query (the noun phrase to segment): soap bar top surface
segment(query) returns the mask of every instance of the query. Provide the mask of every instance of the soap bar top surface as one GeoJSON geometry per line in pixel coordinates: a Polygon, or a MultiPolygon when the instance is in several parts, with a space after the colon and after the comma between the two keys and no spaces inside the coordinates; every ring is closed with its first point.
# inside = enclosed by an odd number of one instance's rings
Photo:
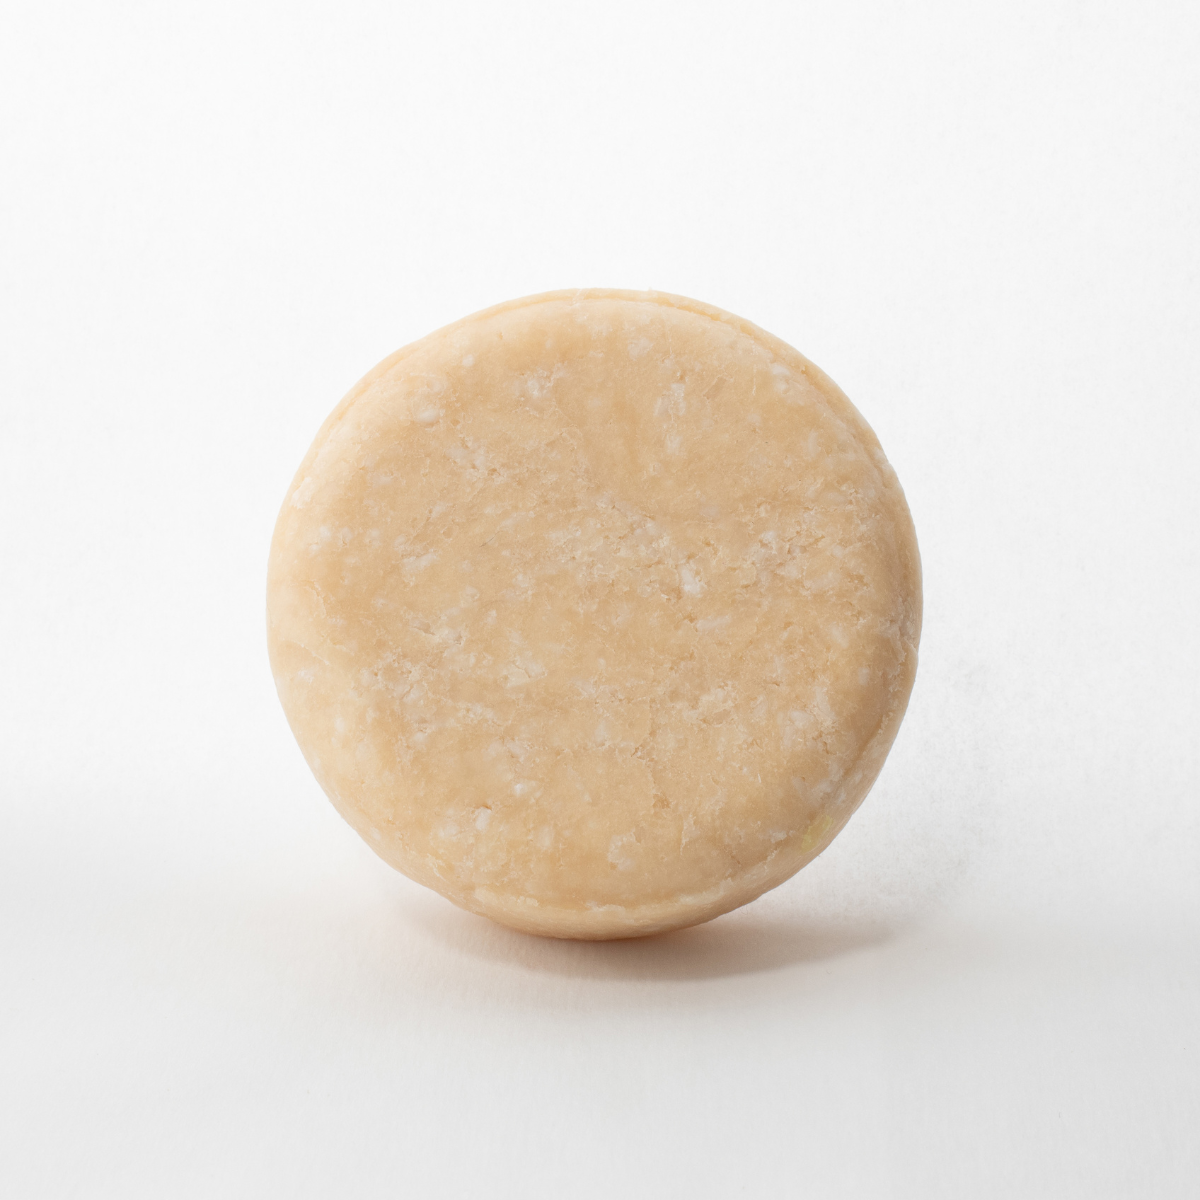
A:
{"type": "Polygon", "coordinates": [[[320,431],[285,499],[273,539],[268,578],[269,647],[277,687],[292,729],[317,779],[340,812],[384,860],[464,907],[533,933],[596,938],[628,936],[694,924],[745,903],[786,879],[828,845],[874,782],[903,716],[915,672],[921,613],[920,568],[912,522],[899,484],[871,430],[833,382],[793,349],[745,321],[695,301],[654,293],[585,291],[530,297],[472,316],[395,353],[351,390],[320,431]]]}

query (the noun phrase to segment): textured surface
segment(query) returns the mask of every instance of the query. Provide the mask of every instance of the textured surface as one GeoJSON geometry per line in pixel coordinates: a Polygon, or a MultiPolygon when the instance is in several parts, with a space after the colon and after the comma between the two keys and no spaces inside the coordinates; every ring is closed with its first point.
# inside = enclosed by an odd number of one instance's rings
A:
{"type": "Polygon", "coordinates": [[[902,492],[870,429],[831,381],[789,347],[745,322],[695,302],[654,294],[583,292],[532,297],[469,318],[396,353],[353,389],[319,433],[283,504],[271,553],[268,602],[271,658],[280,697],[305,756],[336,807],[384,859],[463,906],[532,932],[588,937],[620,936],[686,925],[725,912],[784,880],[827,846],[869,789],[895,736],[913,680],[920,620],[919,561],[902,492]]]}

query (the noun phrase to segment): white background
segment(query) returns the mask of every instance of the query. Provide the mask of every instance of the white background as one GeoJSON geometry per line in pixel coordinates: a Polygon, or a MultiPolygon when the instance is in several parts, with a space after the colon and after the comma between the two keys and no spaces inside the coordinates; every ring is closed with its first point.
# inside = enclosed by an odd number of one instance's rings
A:
{"type": "Polygon", "coordinates": [[[971,1197],[1195,1197],[1200,1189],[1200,649],[1199,645],[1200,11],[1195,4],[559,3],[545,4],[15,4],[0,35],[0,619],[0,1192],[7,1197],[971,1197]],[[921,669],[906,723],[876,790],[823,859],[764,900],[702,928],[646,942],[592,945],[535,941],[469,916],[389,871],[337,817],[308,773],[276,702],[264,652],[264,565],[277,505],[321,420],[359,375],[397,347],[473,310],[522,294],[573,286],[657,287],[740,313],[792,343],[836,377],[877,431],[908,493],[924,557],[926,608],[921,669]]]}

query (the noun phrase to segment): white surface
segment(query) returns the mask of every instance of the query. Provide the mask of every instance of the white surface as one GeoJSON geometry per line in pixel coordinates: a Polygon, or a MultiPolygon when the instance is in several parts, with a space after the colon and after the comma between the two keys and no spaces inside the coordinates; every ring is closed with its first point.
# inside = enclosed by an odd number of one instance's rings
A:
{"type": "Polygon", "coordinates": [[[1197,396],[1200,373],[1200,11],[1193,5],[560,5],[17,5],[2,38],[0,585],[0,1193],[6,1196],[818,1197],[1194,1197],[1200,1175],[1200,912],[1197,396]],[[512,296],[571,285],[654,286],[726,306],[790,341],[836,377],[874,426],[906,487],[922,544],[927,595],[922,664],[908,720],[875,793],[822,860],[766,900],[701,929],[646,943],[591,946],[534,942],[468,917],[392,873],[339,821],[308,774],[274,699],[263,643],[263,573],[275,508],[321,419],[356,378],[392,349],[458,316],[512,296]]]}

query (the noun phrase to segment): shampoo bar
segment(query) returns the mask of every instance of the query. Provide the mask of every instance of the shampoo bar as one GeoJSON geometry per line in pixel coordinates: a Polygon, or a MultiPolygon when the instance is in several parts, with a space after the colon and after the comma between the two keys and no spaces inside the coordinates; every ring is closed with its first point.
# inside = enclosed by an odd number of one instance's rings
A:
{"type": "Polygon", "coordinates": [[[388,357],[350,392],[320,430],[282,505],[269,560],[269,654],[285,713],[316,778],[342,815],[386,862],[465,908],[534,934],[602,940],[697,924],[748,902],[789,877],[827,847],[869,790],[895,737],[914,680],[921,615],[920,567],[913,527],[901,488],[870,429],[834,382],[788,346],[742,319],[695,301],[661,294],[595,290],[532,296],[468,317],[388,357]]]}

